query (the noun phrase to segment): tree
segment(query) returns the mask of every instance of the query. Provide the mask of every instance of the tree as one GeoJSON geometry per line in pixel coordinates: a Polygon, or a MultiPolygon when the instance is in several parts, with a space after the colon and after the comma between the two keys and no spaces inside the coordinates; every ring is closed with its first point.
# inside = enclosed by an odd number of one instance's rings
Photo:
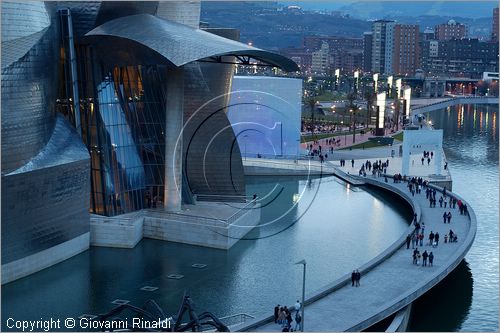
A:
{"type": "Polygon", "coordinates": [[[311,112],[311,132],[313,141],[315,140],[314,131],[315,124],[314,121],[314,116],[316,105],[316,100],[313,98],[309,98],[307,102],[311,112]]]}
{"type": "Polygon", "coordinates": [[[367,118],[366,123],[368,128],[371,123],[372,106],[374,105],[374,104],[376,96],[374,92],[370,91],[366,91],[364,95],[364,97],[367,103],[367,118]]]}

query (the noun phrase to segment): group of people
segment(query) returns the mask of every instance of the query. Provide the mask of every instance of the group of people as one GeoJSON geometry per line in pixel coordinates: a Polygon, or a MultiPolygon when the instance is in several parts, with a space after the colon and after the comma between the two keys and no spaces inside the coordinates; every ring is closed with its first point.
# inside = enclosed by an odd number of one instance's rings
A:
{"type": "Polygon", "coordinates": [[[426,249],[421,255],[419,250],[418,249],[414,249],[412,256],[413,260],[413,264],[418,265],[420,264],[420,259],[422,259],[422,266],[427,266],[427,259],[429,263],[429,266],[433,266],[434,255],[433,252],[427,253],[426,249]]]}
{"type": "Polygon", "coordinates": [[[451,219],[452,215],[450,211],[448,212],[444,212],[443,215],[443,223],[449,223],[447,224],[451,223],[451,219]]]}
{"type": "MultiPolygon", "coordinates": [[[[343,167],[346,165],[346,160],[344,159],[340,159],[340,166],[343,167]]],[[[354,167],[354,159],[352,159],[351,162],[351,166],[354,167]]]]}
{"type": "Polygon", "coordinates": [[[352,274],[351,275],[352,286],[358,287],[360,286],[361,272],[360,274],[359,270],[353,270],[352,274]]]}
{"type": "Polygon", "coordinates": [[[274,309],[274,322],[282,326],[282,332],[289,332],[296,331],[300,326],[302,319],[301,314],[300,316],[301,303],[297,300],[295,304],[291,310],[286,306],[282,306],[281,307],[279,303],[274,309]],[[294,321],[292,317],[292,311],[295,311],[295,328],[292,328],[292,322],[294,321]]]}

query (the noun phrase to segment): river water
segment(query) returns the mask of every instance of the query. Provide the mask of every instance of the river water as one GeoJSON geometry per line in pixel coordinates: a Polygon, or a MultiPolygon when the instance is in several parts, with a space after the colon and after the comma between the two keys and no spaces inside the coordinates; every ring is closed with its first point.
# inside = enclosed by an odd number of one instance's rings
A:
{"type": "Polygon", "coordinates": [[[292,304],[301,296],[302,280],[302,266],[293,265],[304,258],[307,262],[307,291],[314,291],[358,267],[381,252],[404,233],[411,218],[408,208],[395,198],[385,197],[373,190],[351,189],[334,177],[306,179],[300,178],[248,177],[247,194],[258,193],[263,206],[260,226],[252,231],[228,251],[212,249],[148,239],[144,239],[133,249],[100,248],[96,247],[64,262],[2,287],[2,326],[5,330],[6,318],[26,319],[78,317],[83,314],[100,314],[110,310],[116,305],[109,303],[117,299],[130,300],[132,304],[140,306],[148,299],[153,299],[170,314],[176,313],[185,291],[190,294],[200,312],[207,310],[220,317],[241,313],[247,313],[256,317],[270,315],[275,304],[292,304]],[[156,291],[150,292],[139,290],[145,286],[159,287],[156,291]],[[179,280],[168,278],[171,273],[185,276],[179,280]],[[193,268],[192,264],[205,264],[204,268],[193,268]]]}
{"type": "Polygon", "coordinates": [[[446,110],[431,112],[428,116],[433,122],[435,128],[443,129],[444,135],[443,146],[449,165],[453,180],[453,190],[470,203],[476,213],[478,229],[475,241],[461,265],[435,288],[418,300],[413,307],[410,331],[498,331],[499,297],[499,232],[498,228],[499,218],[499,159],[498,106],[480,106],[466,105],[453,107],[446,110]]]}

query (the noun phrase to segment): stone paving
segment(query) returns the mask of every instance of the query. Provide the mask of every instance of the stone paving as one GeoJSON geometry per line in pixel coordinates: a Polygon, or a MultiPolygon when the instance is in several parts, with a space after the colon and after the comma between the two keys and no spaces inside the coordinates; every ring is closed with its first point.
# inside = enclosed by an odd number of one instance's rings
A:
{"type": "MultiPolygon", "coordinates": [[[[414,291],[421,295],[449,273],[450,265],[457,264],[472,243],[471,233],[475,234],[475,219],[472,228],[468,217],[459,213],[459,209],[439,208],[439,202],[436,208],[429,208],[429,204],[424,191],[411,197],[405,183],[395,184],[390,180],[386,184],[409,194],[414,203],[421,207],[421,222],[425,222],[425,240],[421,252],[425,250],[434,252],[434,267],[427,267],[417,266],[412,263],[412,250],[403,245],[393,254],[370,271],[361,277],[361,287],[352,287],[350,283],[305,307],[305,316],[304,326],[306,331],[343,331],[351,329],[359,330],[358,324],[379,314],[392,305],[403,300],[414,291]],[[439,232],[440,236],[439,246],[434,248],[427,244],[430,231],[439,232]],[[458,243],[444,243],[444,237],[452,229],[458,236],[458,243]],[[452,215],[451,224],[444,224],[442,216],[445,211],[451,211],[452,215]],[[462,244],[467,239],[470,244],[462,244]]],[[[280,326],[271,322],[254,329],[258,331],[282,331],[280,326]]],[[[313,290],[309,290],[305,293],[310,296],[314,294],[313,290]]],[[[375,178],[379,182],[383,182],[383,178],[375,178]]],[[[439,199],[440,193],[438,192],[435,199],[439,199]]]]}

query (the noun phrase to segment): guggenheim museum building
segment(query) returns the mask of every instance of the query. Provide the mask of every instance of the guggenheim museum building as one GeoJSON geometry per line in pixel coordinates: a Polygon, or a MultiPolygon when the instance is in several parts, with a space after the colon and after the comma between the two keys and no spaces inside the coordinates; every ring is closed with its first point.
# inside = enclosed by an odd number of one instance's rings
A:
{"type": "Polygon", "coordinates": [[[235,64],[259,64],[277,67],[289,72],[298,70],[297,64],[283,56],[240,43],[238,30],[217,28],[199,29],[200,1],[92,2],[17,2],[1,1],[1,244],[2,283],[11,282],[89,249],[91,216],[111,218],[151,209],[177,213],[187,204],[194,205],[200,197],[220,199],[245,195],[245,183],[240,150],[226,112],[235,64]]]}

